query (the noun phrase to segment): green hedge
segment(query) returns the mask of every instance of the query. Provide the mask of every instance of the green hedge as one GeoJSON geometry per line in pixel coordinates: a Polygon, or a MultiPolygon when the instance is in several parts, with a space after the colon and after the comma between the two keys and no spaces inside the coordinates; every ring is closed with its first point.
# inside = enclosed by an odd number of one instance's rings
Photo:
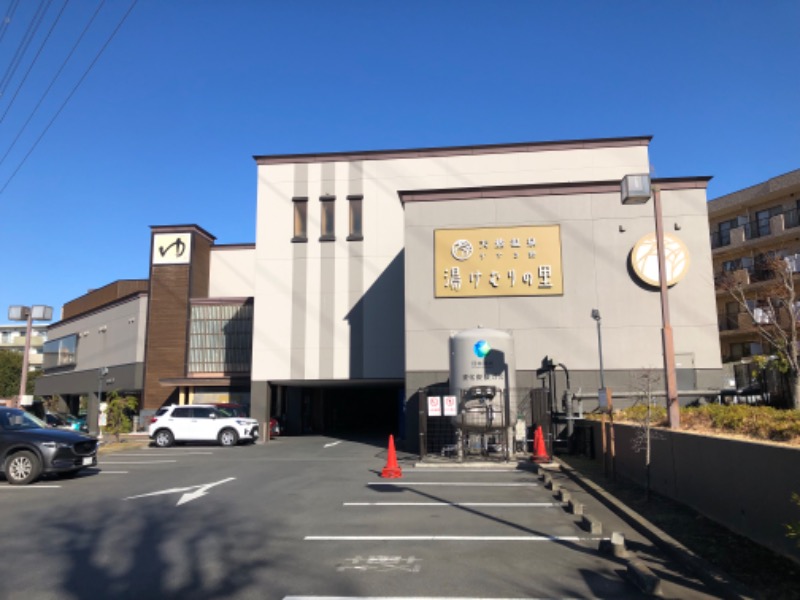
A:
{"type": "MultiPolygon", "coordinates": [[[[800,441],[800,411],[779,409],[762,406],[709,404],[701,407],[682,407],[680,411],[681,415],[681,429],[689,431],[698,431],[709,430],[742,435],[755,439],[782,442],[800,441]]],[[[646,417],[646,406],[638,405],[614,412],[615,421],[643,423],[646,417]]],[[[659,405],[651,408],[651,425],[658,427],[668,425],[665,407],[659,405]]]]}

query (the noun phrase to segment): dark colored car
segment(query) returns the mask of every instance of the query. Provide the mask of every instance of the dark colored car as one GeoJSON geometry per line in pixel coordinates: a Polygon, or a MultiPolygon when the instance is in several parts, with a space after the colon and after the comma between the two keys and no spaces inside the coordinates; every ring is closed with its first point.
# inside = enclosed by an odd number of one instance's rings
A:
{"type": "Polygon", "coordinates": [[[14,408],[0,407],[0,467],[9,483],[17,485],[32,483],[42,474],[57,474],[63,476],[72,476],[82,469],[97,465],[97,439],[74,431],[48,427],[45,423],[26,411],[14,408]]]}

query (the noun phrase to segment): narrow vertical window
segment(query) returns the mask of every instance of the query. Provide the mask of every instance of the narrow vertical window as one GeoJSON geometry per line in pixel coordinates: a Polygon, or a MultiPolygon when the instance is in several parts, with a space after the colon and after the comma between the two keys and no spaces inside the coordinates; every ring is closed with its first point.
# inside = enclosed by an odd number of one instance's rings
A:
{"type": "Polygon", "coordinates": [[[294,210],[294,235],[291,242],[307,242],[307,213],[308,197],[293,197],[292,199],[294,210]]]}
{"type": "Polygon", "coordinates": [[[335,196],[329,195],[320,196],[321,208],[321,232],[320,241],[335,241],[335,211],[335,196]]]}
{"type": "Polygon", "coordinates": [[[349,202],[349,234],[347,238],[348,241],[359,241],[363,240],[362,221],[362,213],[363,195],[349,195],[347,198],[349,202]]]}

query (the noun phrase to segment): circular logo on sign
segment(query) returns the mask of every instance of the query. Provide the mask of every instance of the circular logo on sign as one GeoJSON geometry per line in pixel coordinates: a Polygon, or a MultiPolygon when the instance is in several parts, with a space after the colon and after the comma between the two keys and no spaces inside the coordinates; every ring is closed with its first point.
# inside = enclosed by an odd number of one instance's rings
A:
{"type": "Polygon", "coordinates": [[[461,261],[469,259],[473,253],[473,245],[467,240],[461,239],[454,242],[451,249],[451,253],[454,259],[461,261]]]}
{"type": "MultiPolygon", "coordinates": [[[[656,287],[660,286],[657,245],[657,239],[655,233],[650,233],[641,238],[634,247],[631,254],[632,267],[637,275],[643,282],[656,287]]],[[[684,243],[678,238],[668,234],[664,234],[664,246],[666,283],[670,286],[675,284],[681,280],[687,272],[689,267],[689,252],[684,243]]]]}
{"type": "Polygon", "coordinates": [[[485,358],[491,350],[490,344],[484,340],[480,340],[474,344],[474,352],[477,357],[481,358],[485,358]]]}

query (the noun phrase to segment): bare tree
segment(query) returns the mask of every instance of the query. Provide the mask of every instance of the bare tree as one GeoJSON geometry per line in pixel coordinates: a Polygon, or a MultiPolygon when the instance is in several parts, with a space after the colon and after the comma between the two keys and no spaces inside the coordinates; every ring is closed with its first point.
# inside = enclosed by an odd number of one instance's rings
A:
{"type": "Polygon", "coordinates": [[[753,326],[766,344],[777,356],[777,368],[788,378],[790,395],[789,407],[800,411],[800,352],[798,352],[798,320],[800,310],[793,265],[789,260],[776,256],[770,256],[763,260],[761,273],[766,279],[763,285],[755,287],[745,281],[729,275],[722,282],[722,288],[726,290],[749,316],[753,326]]]}
{"type": "Polygon", "coordinates": [[[653,389],[655,384],[660,380],[660,376],[650,369],[645,369],[640,378],[639,395],[634,405],[643,404],[646,409],[643,417],[638,424],[638,429],[632,440],[632,447],[635,453],[645,452],[645,487],[646,499],[649,500],[651,488],[651,442],[654,437],[652,426],[653,417],[652,412],[654,404],[653,389]]]}

